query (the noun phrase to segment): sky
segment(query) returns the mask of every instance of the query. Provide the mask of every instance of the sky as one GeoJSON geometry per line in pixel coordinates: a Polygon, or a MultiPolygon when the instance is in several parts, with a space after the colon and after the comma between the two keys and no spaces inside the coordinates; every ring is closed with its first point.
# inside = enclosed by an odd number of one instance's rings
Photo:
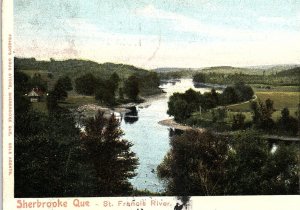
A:
{"type": "Polygon", "coordinates": [[[129,64],[144,68],[175,67],[196,68],[210,66],[247,66],[285,64],[300,64],[300,0],[294,0],[156,0],[53,0],[49,1],[39,0],[14,0],[14,35],[15,55],[21,57],[34,57],[41,60],[48,60],[52,58],[59,60],[73,58],[93,60],[100,63],[109,62],[129,64]]]}

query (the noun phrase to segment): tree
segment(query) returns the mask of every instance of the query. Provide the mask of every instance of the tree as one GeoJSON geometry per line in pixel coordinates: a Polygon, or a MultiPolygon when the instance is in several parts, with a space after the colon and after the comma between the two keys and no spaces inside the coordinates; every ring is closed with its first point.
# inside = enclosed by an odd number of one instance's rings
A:
{"type": "Polygon", "coordinates": [[[111,89],[112,94],[113,92],[113,97],[115,97],[116,92],[118,88],[120,80],[120,78],[116,72],[114,72],[110,77],[108,81],[107,82],[108,88],[111,89]]]}
{"type": "Polygon", "coordinates": [[[199,109],[199,104],[200,104],[202,100],[202,96],[201,93],[194,90],[190,88],[191,89],[188,89],[183,95],[182,93],[182,98],[186,101],[189,106],[189,109],[195,111],[199,109]]]}
{"type": "Polygon", "coordinates": [[[243,129],[244,129],[245,125],[245,120],[246,116],[244,114],[240,113],[233,115],[232,129],[234,130],[243,129]]]}
{"type": "Polygon", "coordinates": [[[167,183],[167,193],[171,195],[179,195],[183,196],[190,195],[222,195],[223,193],[222,187],[225,170],[226,155],[228,151],[228,144],[226,139],[220,136],[216,136],[209,132],[202,132],[195,130],[190,130],[179,136],[174,136],[170,142],[171,146],[171,150],[165,157],[162,163],[158,167],[158,176],[167,183]]]}
{"type": "Polygon", "coordinates": [[[130,149],[133,144],[121,138],[124,134],[120,127],[120,123],[113,114],[109,119],[104,118],[104,112],[98,112],[94,118],[87,119],[85,126],[86,131],[83,140],[85,143],[85,147],[88,152],[88,157],[92,162],[96,172],[97,182],[97,196],[113,196],[128,195],[133,189],[128,179],[135,177],[135,170],[138,164],[138,160],[135,155],[130,149]]]}
{"type": "Polygon", "coordinates": [[[92,74],[90,73],[88,73],[84,75],[75,79],[75,89],[77,93],[85,95],[93,95],[95,92],[97,82],[98,82],[96,77],[92,74]]]}
{"type": "Polygon", "coordinates": [[[147,74],[143,75],[139,75],[138,77],[140,80],[140,88],[143,89],[154,89],[158,87],[160,83],[160,80],[158,74],[155,72],[147,72],[147,74]]]}
{"type": "Polygon", "coordinates": [[[114,105],[115,104],[115,100],[114,91],[115,90],[107,88],[107,86],[105,85],[103,86],[97,86],[96,90],[95,91],[95,99],[102,102],[102,103],[110,105],[114,105]]]}
{"type": "Polygon", "coordinates": [[[119,100],[124,100],[124,93],[123,88],[119,88],[119,100]]]}
{"type": "Polygon", "coordinates": [[[29,77],[24,73],[17,70],[15,70],[14,75],[14,88],[15,92],[17,92],[23,95],[29,91],[30,90],[29,77]]]}
{"type": "Polygon", "coordinates": [[[136,101],[138,97],[139,92],[140,90],[139,91],[139,86],[140,86],[138,77],[137,77],[133,75],[129,77],[125,82],[124,87],[124,91],[128,98],[134,101],[136,101]]]}
{"type": "Polygon", "coordinates": [[[59,78],[57,82],[57,86],[59,86],[66,91],[70,91],[73,90],[72,82],[71,80],[68,76],[64,76],[64,77],[59,78]]]}
{"type": "Polygon", "coordinates": [[[193,82],[201,83],[205,83],[206,81],[206,75],[203,73],[198,73],[194,75],[193,78],[193,82]]]}
{"type": "Polygon", "coordinates": [[[29,83],[29,87],[32,88],[36,88],[36,87],[43,91],[46,91],[47,89],[47,82],[43,79],[42,78],[40,74],[38,73],[36,73],[30,78],[29,83]]]}
{"type": "Polygon", "coordinates": [[[171,116],[174,116],[175,121],[183,122],[185,120],[189,117],[190,117],[193,111],[193,108],[195,108],[193,104],[188,104],[188,103],[184,98],[183,94],[178,93],[174,93],[169,99],[168,106],[167,114],[171,116]]]}
{"type": "Polygon", "coordinates": [[[234,88],[229,86],[230,87],[226,87],[221,95],[221,98],[222,104],[226,105],[227,104],[233,104],[238,102],[238,96],[234,88]]]}
{"type": "Polygon", "coordinates": [[[297,119],[291,116],[290,117],[289,109],[285,107],[281,112],[281,117],[278,121],[278,124],[281,131],[286,133],[289,134],[296,135],[298,131],[298,123],[299,123],[297,119]]]}
{"type": "MultiPolygon", "coordinates": [[[[94,196],[95,183],[94,185],[95,176],[93,169],[87,160],[84,148],[79,138],[79,129],[75,127],[75,122],[71,115],[66,111],[49,115],[45,115],[31,111],[28,112],[26,122],[27,132],[19,132],[23,130],[17,129],[15,133],[15,197],[35,197],[90,196],[94,196]]],[[[21,119],[18,116],[17,120],[21,119]]]]}
{"type": "Polygon", "coordinates": [[[231,143],[232,148],[229,152],[226,167],[225,184],[226,182],[225,190],[225,194],[234,195],[246,195],[295,194],[297,193],[297,152],[294,147],[282,145],[278,145],[278,149],[272,152],[267,141],[262,137],[260,133],[251,130],[244,132],[240,132],[233,136],[231,143]]]}
{"type": "Polygon", "coordinates": [[[264,103],[259,100],[258,103],[255,101],[251,103],[252,115],[254,125],[258,128],[266,130],[272,130],[274,127],[274,122],[272,119],[272,115],[275,110],[273,107],[273,102],[271,99],[267,99],[264,103]]]}
{"type": "Polygon", "coordinates": [[[67,90],[68,91],[74,90],[73,89],[71,79],[67,76],[59,78],[54,86],[53,92],[52,90],[51,92],[52,96],[56,98],[56,100],[65,100],[68,96],[67,90]]]}
{"type": "Polygon", "coordinates": [[[246,101],[252,99],[253,95],[254,95],[254,91],[253,90],[249,85],[245,85],[245,83],[243,82],[237,82],[239,83],[235,83],[234,88],[238,96],[238,100],[241,101],[246,101]]]}

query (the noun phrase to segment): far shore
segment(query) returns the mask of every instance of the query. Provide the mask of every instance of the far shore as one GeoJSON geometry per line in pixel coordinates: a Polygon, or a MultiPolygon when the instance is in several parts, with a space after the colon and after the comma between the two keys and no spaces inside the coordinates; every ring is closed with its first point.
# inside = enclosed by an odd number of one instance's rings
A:
{"type": "Polygon", "coordinates": [[[137,106],[140,108],[146,108],[151,105],[152,102],[159,99],[166,97],[166,93],[161,93],[157,94],[148,96],[142,98],[144,101],[140,103],[136,103],[132,102],[133,103],[122,104],[115,107],[111,107],[103,106],[96,104],[92,103],[83,105],[78,107],[76,110],[77,111],[81,113],[83,113],[87,116],[92,116],[99,110],[103,112],[104,112],[105,116],[109,117],[111,114],[116,113],[120,113],[120,115],[123,115],[131,111],[130,108],[133,107],[137,106]]]}

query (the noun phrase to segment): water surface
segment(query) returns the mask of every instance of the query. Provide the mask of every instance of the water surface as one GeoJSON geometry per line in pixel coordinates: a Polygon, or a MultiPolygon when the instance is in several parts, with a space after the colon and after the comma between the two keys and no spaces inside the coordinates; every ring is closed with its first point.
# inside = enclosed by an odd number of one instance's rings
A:
{"type": "Polygon", "coordinates": [[[158,98],[158,99],[151,102],[151,105],[146,108],[137,108],[138,114],[138,118],[121,122],[121,127],[125,133],[125,138],[133,143],[132,151],[136,153],[140,164],[137,170],[137,176],[131,180],[131,181],[135,188],[142,190],[146,189],[155,192],[160,192],[164,191],[164,184],[157,178],[156,171],[157,166],[162,162],[164,157],[169,150],[169,128],[158,124],[159,121],[170,118],[167,114],[168,102],[168,97],[175,92],[184,92],[190,88],[192,88],[202,93],[205,92],[210,91],[210,88],[195,88],[191,79],[182,79],[181,81],[174,84],[168,83],[161,86],[166,92],[166,96],[158,98]]]}

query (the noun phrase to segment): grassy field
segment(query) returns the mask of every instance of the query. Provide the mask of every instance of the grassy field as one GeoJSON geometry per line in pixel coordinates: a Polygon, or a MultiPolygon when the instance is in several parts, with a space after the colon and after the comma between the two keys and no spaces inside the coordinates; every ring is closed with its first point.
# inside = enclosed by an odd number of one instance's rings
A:
{"type": "Polygon", "coordinates": [[[271,92],[269,91],[274,92],[298,92],[300,91],[300,87],[298,86],[275,86],[260,84],[253,84],[255,85],[251,85],[251,86],[255,92],[271,92]]]}
{"type": "MultiPolygon", "coordinates": [[[[95,100],[94,96],[73,95],[72,95],[66,99],[66,100],[59,103],[60,106],[66,108],[75,108],[83,105],[90,104],[96,104],[101,105],[95,100]]],[[[40,111],[44,113],[47,113],[47,107],[45,99],[43,101],[37,102],[32,103],[33,110],[34,109],[40,111]]]]}
{"type": "MultiPolygon", "coordinates": [[[[259,100],[264,101],[268,99],[270,99],[274,101],[274,107],[276,110],[280,110],[286,107],[293,109],[298,107],[297,106],[300,102],[300,93],[298,92],[277,92],[269,91],[267,92],[256,92],[256,94],[259,100]]],[[[228,106],[229,109],[233,111],[250,111],[250,103],[245,103],[243,104],[228,106]]]]}
{"type": "Polygon", "coordinates": [[[88,104],[98,104],[98,102],[96,101],[94,96],[90,96],[76,95],[71,95],[73,96],[69,96],[63,103],[60,103],[60,106],[67,108],[72,108],[77,107],[88,104]]]}
{"type": "MultiPolygon", "coordinates": [[[[274,107],[276,111],[273,113],[272,118],[275,120],[279,119],[281,115],[281,110],[286,107],[290,110],[290,115],[295,117],[295,112],[297,111],[297,107],[300,102],[300,93],[298,92],[275,92],[271,90],[267,92],[256,92],[256,94],[259,100],[263,101],[263,102],[269,98],[270,99],[274,101],[274,107]]],[[[249,117],[247,116],[251,113],[250,102],[242,104],[229,106],[228,105],[228,109],[233,113],[238,112],[243,112],[246,116],[246,121],[249,117]]]]}

